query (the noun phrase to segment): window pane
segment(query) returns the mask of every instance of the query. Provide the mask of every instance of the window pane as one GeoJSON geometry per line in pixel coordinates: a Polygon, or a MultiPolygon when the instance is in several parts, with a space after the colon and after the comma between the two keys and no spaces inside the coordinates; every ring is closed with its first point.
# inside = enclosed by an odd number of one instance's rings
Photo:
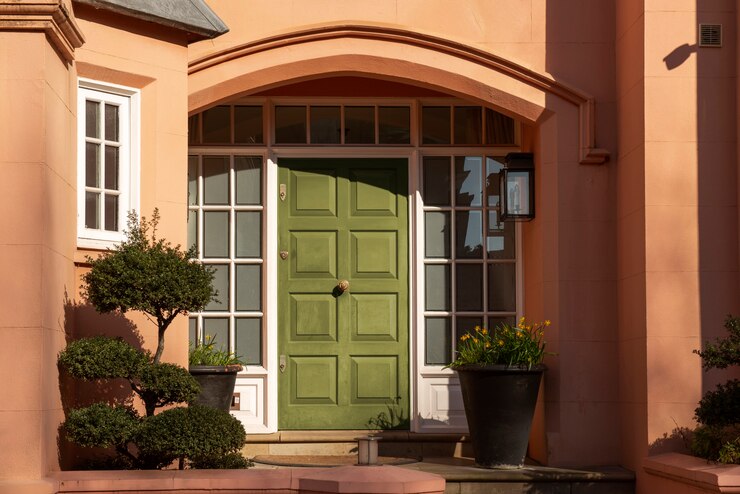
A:
{"type": "Polygon", "coordinates": [[[213,286],[217,293],[215,299],[208,303],[206,307],[206,311],[225,311],[229,309],[229,265],[216,265],[210,264],[209,267],[214,271],[213,286]]]}
{"type": "Polygon", "coordinates": [[[119,109],[117,105],[105,104],[105,139],[109,141],[119,141],[119,109]]]}
{"type": "Polygon", "coordinates": [[[100,137],[99,130],[99,112],[100,104],[93,101],[86,101],[86,116],[85,114],[86,137],[96,138],[100,137]]]}
{"type": "Polygon", "coordinates": [[[236,318],[235,345],[235,353],[242,361],[249,365],[262,365],[262,334],[261,330],[262,322],[261,318],[236,318]]]}
{"type": "Polygon", "coordinates": [[[198,157],[191,154],[188,158],[188,205],[198,205],[198,157]]]}
{"type": "Polygon", "coordinates": [[[511,145],[515,144],[515,120],[512,118],[490,109],[485,109],[486,127],[486,134],[485,143],[497,145],[511,145]]]}
{"type": "Polygon", "coordinates": [[[200,142],[198,131],[198,123],[200,116],[198,115],[194,115],[188,118],[188,144],[199,144],[200,142]]]}
{"type": "Polygon", "coordinates": [[[119,147],[105,145],[105,183],[104,187],[109,190],[119,190],[119,147]]]}
{"type": "Polygon", "coordinates": [[[425,212],[425,256],[428,258],[450,258],[450,212],[425,212]]]}
{"type": "Polygon", "coordinates": [[[355,107],[347,106],[345,109],[345,144],[375,144],[375,110],[373,106],[363,107],[355,107]]]}
{"type": "Polygon", "coordinates": [[[235,232],[236,238],[236,257],[241,258],[261,258],[261,212],[236,212],[236,218],[235,232]]]}
{"type": "Polygon", "coordinates": [[[482,120],[481,107],[455,107],[455,112],[454,117],[455,121],[454,126],[454,142],[456,145],[471,144],[480,144],[482,136],[482,120]]]}
{"type": "Polygon", "coordinates": [[[488,319],[488,327],[491,329],[498,327],[500,327],[504,322],[510,326],[515,326],[516,322],[516,317],[514,316],[495,317],[489,316],[488,319]]]}
{"type": "Polygon", "coordinates": [[[197,341],[197,317],[191,317],[188,322],[189,324],[188,331],[189,341],[189,345],[195,346],[198,342],[197,341]]]}
{"type": "Polygon", "coordinates": [[[456,266],[456,311],[483,311],[483,264],[462,264],[458,263],[456,266]]]}
{"type": "Polygon", "coordinates": [[[425,353],[425,365],[444,365],[450,362],[452,344],[451,337],[451,322],[449,318],[441,318],[431,317],[425,319],[425,328],[426,334],[425,340],[426,344],[425,353]]]}
{"type": "Polygon", "coordinates": [[[99,216],[99,212],[100,194],[92,192],[85,192],[85,227],[89,229],[100,229],[99,216]]]}
{"type": "Polygon", "coordinates": [[[488,311],[497,311],[514,312],[516,309],[516,271],[514,263],[496,263],[488,265],[488,311]]]}
{"type": "Polygon", "coordinates": [[[498,222],[498,212],[492,209],[489,213],[489,227],[486,244],[489,258],[496,259],[514,259],[515,255],[514,245],[515,243],[515,225],[511,222],[498,222]]]}
{"type": "Polygon", "coordinates": [[[440,310],[445,311],[450,309],[450,265],[425,265],[425,308],[429,311],[440,310]]]}
{"type": "Polygon", "coordinates": [[[482,206],[482,158],[478,157],[455,157],[455,164],[456,206],[469,206],[478,207],[482,206]]]}
{"type": "Polygon", "coordinates": [[[424,164],[423,177],[424,183],[424,202],[426,206],[450,206],[450,187],[451,183],[450,168],[450,157],[424,157],[424,164]]]}
{"type": "Polygon", "coordinates": [[[336,144],[340,143],[341,131],[341,126],[340,107],[336,106],[310,106],[311,144],[336,144]]]}
{"type": "Polygon", "coordinates": [[[187,248],[197,244],[197,211],[188,211],[188,241],[187,248]]]}
{"type": "Polygon", "coordinates": [[[202,121],[203,143],[208,144],[227,144],[231,142],[230,131],[230,106],[218,106],[202,112],[202,121]]]}
{"type": "Polygon", "coordinates": [[[236,203],[240,205],[257,205],[261,204],[261,173],[262,157],[255,157],[237,156],[233,158],[236,178],[236,203]]]}
{"type": "Polygon", "coordinates": [[[204,232],[204,249],[203,253],[204,257],[215,258],[225,258],[229,256],[229,212],[203,212],[204,232]]]}
{"type": "Polygon", "coordinates": [[[85,183],[87,187],[100,187],[99,166],[99,153],[100,145],[92,143],[86,143],[85,169],[86,177],[85,183]]]}
{"type": "Polygon", "coordinates": [[[456,316],[456,343],[461,336],[467,333],[473,333],[476,326],[483,326],[483,316],[456,316]]]}
{"type": "Polygon", "coordinates": [[[236,310],[243,311],[257,311],[261,310],[261,265],[236,265],[236,310]]]}
{"type": "Polygon", "coordinates": [[[236,144],[263,144],[263,123],[262,106],[234,106],[234,139],[236,144]]]}
{"type": "Polygon", "coordinates": [[[229,204],[229,158],[225,156],[205,156],[203,160],[204,192],[204,204],[224,205],[229,204]]]}
{"type": "Polygon", "coordinates": [[[410,144],[410,107],[378,107],[379,134],[379,144],[410,144]]]}
{"type": "Polygon", "coordinates": [[[119,196],[115,195],[105,194],[105,230],[112,231],[118,231],[118,202],[119,196]]]}
{"type": "Polygon", "coordinates": [[[306,106],[275,106],[275,141],[279,144],[295,144],[306,143],[306,106]]]}
{"type": "Polygon", "coordinates": [[[464,259],[478,259],[482,258],[483,251],[482,240],[482,211],[455,211],[456,225],[456,257],[464,259]]]}
{"type": "Polygon", "coordinates": [[[450,107],[423,107],[422,112],[422,144],[450,144],[451,128],[451,114],[450,107]]]}
{"type": "Polygon", "coordinates": [[[500,178],[499,174],[504,166],[504,159],[500,158],[486,157],[486,187],[487,205],[490,207],[496,207],[499,205],[500,195],[500,178]]]}
{"type": "Polygon", "coordinates": [[[214,348],[223,351],[228,351],[229,347],[229,318],[203,318],[203,329],[204,341],[206,341],[207,337],[212,337],[212,341],[214,342],[214,348]]]}

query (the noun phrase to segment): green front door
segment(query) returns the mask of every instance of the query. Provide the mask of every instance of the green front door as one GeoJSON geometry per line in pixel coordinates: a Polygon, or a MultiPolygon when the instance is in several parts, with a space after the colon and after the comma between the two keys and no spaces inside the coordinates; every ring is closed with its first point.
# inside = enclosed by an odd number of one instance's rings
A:
{"type": "Polygon", "coordinates": [[[407,161],[403,159],[280,159],[279,164],[279,301],[279,429],[359,429],[369,427],[406,427],[409,419],[408,307],[407,161]],[[349,285],[343,292],[340,287],[342,280],[349,285]]]}

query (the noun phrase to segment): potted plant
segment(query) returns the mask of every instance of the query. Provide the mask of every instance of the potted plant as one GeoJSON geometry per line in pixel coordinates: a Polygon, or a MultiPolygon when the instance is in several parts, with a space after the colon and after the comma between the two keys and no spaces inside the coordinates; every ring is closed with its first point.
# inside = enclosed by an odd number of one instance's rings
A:
{"type": "Polygon", "coordinates": [[[243,362],[234,354],[215,346],[215,336],[206,335],[204,342],[199,345],[191,345],[189,355],[189,370],[191,374],[200,385],[201,391],[195,400],[196,403],[227,411],[230,409],[237,373],[243,369],[243,362]]]}
{"type": "Polygon", "coordinates": [[[458,343],[455,360],[448,366],[457,371],[460,381],[465,411],[477,466],[485,468],[522,468],[541,379],[546,368],[543,362],[545,353],[544,329],[550,325],[550,320],[529,325],[523,317],[516,326],[502,324],[491,331],[477,326],[472,331],[462,335],[458,343]]]}

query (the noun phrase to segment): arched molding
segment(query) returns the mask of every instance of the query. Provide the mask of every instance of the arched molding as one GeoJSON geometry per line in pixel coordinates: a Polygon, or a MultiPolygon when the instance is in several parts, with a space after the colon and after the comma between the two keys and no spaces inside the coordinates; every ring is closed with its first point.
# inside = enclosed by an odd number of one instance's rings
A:
{"type": "Polygon", "coordinates": [[[447,39],[405,30],[380,26],[350,25],[337,25],[312,28],[274,36],[227,48],[191,61],[189,65],[190,88],[189,108],[192,112],[236,95],[268,89],[282,84],[331,75],[350,75],[378,78],[419,85],[480,102],[532,123],[536,122],[548,111],[547,96],[555,96],[575,106],[578,112],[579,160],[581,164],[601,164],[608,160],[610,152],[595,146],[594,98],[587,93],[486,51],[447,39]]]}

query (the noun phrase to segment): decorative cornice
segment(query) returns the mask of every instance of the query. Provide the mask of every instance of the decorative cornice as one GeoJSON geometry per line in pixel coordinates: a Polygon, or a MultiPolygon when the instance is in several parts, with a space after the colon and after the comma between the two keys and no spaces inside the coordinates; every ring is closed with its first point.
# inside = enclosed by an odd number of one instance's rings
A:
{"type": "Polygon", "coordinates": [[[579,108],[579,132],[580,148],[579,159],[581,164],[602,164],[609,160],[609,151],[595,147],[594,98],[588,94],[543,74],[534,71],[486,51],[447,39],[421,33],[386,27],[359,25],[336,25],[309,29],[265,38],[226,49],[192,61],[189,65],[189,75],[226,62],[258,53],[306,43],[342,38],[353,38],[392,42],[420,47],[469,61],[506,75],[538,89],[557,96],[579,108]]]}
{"type": "Polygon", "coordinates": [[[74,49],[82,46],[84,39],[82,32],[76,23],[70,8],[64,0],[0,0],[0,31],[43,31],[67,63],[74,61],[74,49]]]}

